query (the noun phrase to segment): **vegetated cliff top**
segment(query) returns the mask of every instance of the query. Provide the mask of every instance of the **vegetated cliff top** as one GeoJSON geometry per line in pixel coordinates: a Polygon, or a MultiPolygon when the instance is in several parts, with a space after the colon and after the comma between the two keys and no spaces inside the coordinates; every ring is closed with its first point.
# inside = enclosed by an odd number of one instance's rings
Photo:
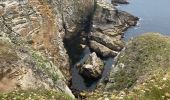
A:
{"type": "Polygon", "coordinates": [[[170,37],[164,36],[158,33],[147,33],[143,35],[135,38],[131,40],[127,43],[126,48],[124,51],[122,51],[118,59],[118,61],[116,65],[112,70],[109,77],[110,81],[106,86],[107,90],[118,90],[122,92],[123,90],[123,94],[121,98],[128,99],[136,99],[134,98],[145,100],[145,99],[150,100],[158,100],[170,98],[170,89],[169,91],[170,85],[170,37]],[[127,89],[131,89],[132,90],[127,90],[127,89]]]}
{"type": "Polygon", "coordinates": [[[87,92],[88,96],[87,100],[94,100],[98,99],[101,100],[105,99],[114,100],[163,100],[170,99],[170,37],[161,35],[160,33],[146,33],[133,39],[128,41],[128,42],[125,47],[126,47],[120,54],[118,57],[116,65],[112,67],[110,74],[108,77],[108,81],[104,84],[97,90],[93,93],[89,94],[87,92]],[[105,87],[105,90],[102,88],[105,87]]]}

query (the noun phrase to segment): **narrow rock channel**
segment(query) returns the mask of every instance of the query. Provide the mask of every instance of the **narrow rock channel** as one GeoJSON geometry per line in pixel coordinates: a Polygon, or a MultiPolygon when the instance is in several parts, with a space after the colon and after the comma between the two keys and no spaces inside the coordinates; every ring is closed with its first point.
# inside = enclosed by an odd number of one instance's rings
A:
{"type": "Polygon", "coordinates": [[[85,25],[84,30],[80,31],[79,32],[78,34],[69,38],[64,39],[65,48],[66,48],[70,58],[70,62],[72,66],[71,69],[72,78],[71,83],[71,87],[72,91],[76,94],[82,91],[91,91],[95,90],[98,84],[102,81],[104,81],[114,63],[114,59],[123,48],[124,46],[124,41],[123,43],[122,38],[124,31],[128,28],[136,25],[138,18],[126,12],[117,9],[113,4],[118,3],[113,0],[111,5],[111,2],[99,0],[96,2],[95,10],[92,16],[94,16],[87,22],[91,24],[89,24],[85,25]],[[99,63],[101,58],[101,64],[99,63]],[[89,31],[84,31],[87,30],[89,31]]]}

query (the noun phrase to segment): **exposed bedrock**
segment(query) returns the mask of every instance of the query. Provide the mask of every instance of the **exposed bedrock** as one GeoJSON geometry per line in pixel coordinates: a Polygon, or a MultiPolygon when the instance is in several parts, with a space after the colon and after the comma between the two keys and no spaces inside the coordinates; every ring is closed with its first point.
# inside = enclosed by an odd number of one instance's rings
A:
{"type": "Polygon", "coordinates": [[[95,41],[90,41],[90,48],[92,48],[92,50],[99,54],[101,56],[105,58],[110,57],[114,57],[119,53],[115,51],[114,51],[99,43],[95,41]]]}

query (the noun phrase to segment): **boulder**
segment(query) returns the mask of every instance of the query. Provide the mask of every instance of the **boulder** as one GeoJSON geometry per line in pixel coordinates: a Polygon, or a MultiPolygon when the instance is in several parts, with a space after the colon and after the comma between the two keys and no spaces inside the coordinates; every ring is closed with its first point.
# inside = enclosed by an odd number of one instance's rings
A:
{"type": "Polygon", "coordinates": [[[102,56],[103,57],[114,57],[119,53],[115,51],[114,51],[99,43],[95,41],[90,41],[90,48],[98,54],[102,56]]]}
{"type": "Polygon", "coordinates": [[[79,71],[80,74],[84,77],[90,79],[96,79],[101,77],[104,65],[104,64],[100,58],[99,59],[94,51],[93,53],[89,55],[89,56],[85,62],[78,65],[77,67],[79,71]]]}

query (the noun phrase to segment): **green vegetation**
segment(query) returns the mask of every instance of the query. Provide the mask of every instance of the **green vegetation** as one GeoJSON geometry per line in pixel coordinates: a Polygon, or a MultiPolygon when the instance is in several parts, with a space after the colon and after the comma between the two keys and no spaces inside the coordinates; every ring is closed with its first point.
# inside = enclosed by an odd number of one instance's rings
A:
{"type": "Polygon", "coordinates": [[[146,34],[138,37],[129,42],[127,46],[125,51],[122,52],[118,59],[118,62],[116,66],[117,67],[120,69],[116,72],[111,74],[111,79],[113,79],[114,83],[109,86],[109,89],[115,89],[120,90],[131,87],[131,86],[135,84],[137,80],[139,81],[143,81],[149,79],[149,75],[153,73],[155,71],[160,69],[166,71],[170,65],[170,38],[159,35],[161,34],[153,33],[149,33],[151,34],[146,34]]]}
{"type": "Polygon", "coordinates": [[[43,56],[37,52],[33,51],[32,54],[32,56],[38,67],[42,70],[47,74],[49,75],[47,76],[50,76],[55,83],[59,78],[59,74],[58,76],[57,71],[52,63],[49,62],[51,61],[46,60],[48,59],[43,58],[43,56]]]}
{"type": "Polygon", "coordinates": [[[112,70],[109,79],[109,84],[108,82],[105,89],[109,90],[113,92],[107,92],[95,91],[91,97],[91,94],[85,93],[89,96],[88,100],[103,100],[108,98],[110,100],[170,100],[170,37],[166,37],[161,35],[157,33],[147,33],[132,40],[128,42],[128,43],[125,50],[121,52],[121,53],[118,58],[118,61],[116,65],[112,70]]]}
{"type": "Polygon", "coordinates": [[[14,49],[9,43],[2,40],[0,40],[0,61],[15,61],[19,59],[19,58],[16,53],[15,51],[14,53],[14,49]]]}
{"type": "Polygon", "coordinates": [[[132,100],[136,99],[141,100],[165,100],[170,99],[170,68],[167,70],[169,71],[159,70],[155,72],[154,71],[152,75],[149,76],[151,77],[150,80],[148,80],[134,87],[134,89],[130,92],[128,94],[125,98],[128,100],[132,100]]]}
{"type": "Polygon", "coordinates": [[[63,93],[58,93],[54,91],[51,91],[38,89],[36,90],[17,90],[12,92],[6,93],[4,93],[0,94],[0,99],[3,100],[73,100],[72,98],[67,95],[63,93]]]}

